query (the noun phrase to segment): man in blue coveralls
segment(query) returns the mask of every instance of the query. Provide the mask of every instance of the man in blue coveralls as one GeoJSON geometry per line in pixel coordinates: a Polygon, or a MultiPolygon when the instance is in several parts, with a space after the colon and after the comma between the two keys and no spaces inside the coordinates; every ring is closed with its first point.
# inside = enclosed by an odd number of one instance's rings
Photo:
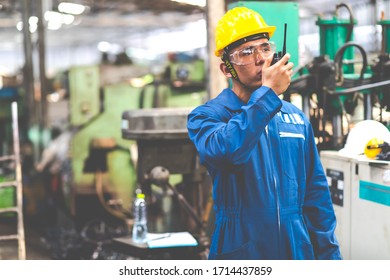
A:
{"type": "Polygon", "coordinates": [[[272,65],[273,45],[269,40],[275,30],[275,26],[268,26],[259,13],[244,7],[237,7],[228,11],[219,21],[216,31],[216,55],[222,58],[220,68],[225,76],[232,79],[232,86],[223,90],[217,97],[194,109],[188,116],[188,128],[189,136],[197,148],[202,163],[208,170],[213,180],[213,197],[216,216],[216,225],[212,238],[209,259],[342,259],[335,235],[336,220],[325,175],[318,154],[311,125],[304,113],[290,103],[281,100],[278,96],[284,92],[290,84],[293,65],[288,54],[272,65]]]}

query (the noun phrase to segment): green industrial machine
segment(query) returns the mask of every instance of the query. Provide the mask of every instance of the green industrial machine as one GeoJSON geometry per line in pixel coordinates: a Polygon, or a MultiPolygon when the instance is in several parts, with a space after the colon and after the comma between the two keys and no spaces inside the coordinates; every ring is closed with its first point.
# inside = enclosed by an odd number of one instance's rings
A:
{"type": "MultiPolygon", "coordinates": [[[[390,20],[384,18],[384,13],[381,20],[377,22],[382,28],[382,42],[381,51],[378,57],[376,64],[372,66],[373,77],[373,81],[379,83],[390,80],[390,20]]],[[[390,91],[390,86],[389,85],[374,89],[374,93],[378,98],[381,108],[387,108],[388,112],[390,109],[390,99],[388,95],[390,91]]],[[[387,122],[387,124],[385,123],[390,131],[390,122],[387,122]]],[[[382,116],[381,119],[382,122],[382,116]]]]}
{"type": "MultiPolygon", "coordinates": [[[[326,19],[319,17],[316,23],[319,27],[320,41],[320,55],[326,56],[335,62],[336,72],[337,72],[336,81],[336,85],[338,89],[347,88],[352,86],[361,85],[366,81],[367,82],[371,77],[370,69],[368,67],[367,55],[362,47],[354,43],[354,34],[353,30],[357,22],[349,5],[341,3],[337,5],[334,16],[330,19],[326,19]],[[339,18],[339,9],[345,7],[349,13],[349,20],[339,18]],[[359,58],[362,62],[355,61],[355,50],[361,51],[359,58]],[[359,74],[354,72],[360,70],[359,74]]],[[[336,98],[328,98],[329,103],[327,110],[337,118],[341,114],[346,112],[352,114],[356,106],[357,97],[352,95],[341,95],[336,98]]]]}
{"type": "MultiPolygon", "coordinates": [[[[48,100],[57,100],[48,102],[48,112],[50,127],[53,132],[53,137],[40,156],[40,160],[34,165],[38,175],[31,184],[39,180],[43,188],[36,204],[30,199],[27,206],[36,206],[33,212],[38,214],[40,228],[48,232],[46,237],[54,255],[61,258],[87,254],[84,258],[90,258],[89,250],[96,248],[103,256],[105,252],[112,258],[121,257],[101,249],[102,243],[111,242],[113,238],[127,234],[132,222],[132,205],[140,180],[138,173],[138,159],[144,157],[139,148],[136,140],[123,138],[122,131],[124,124],[122,118],[123,112],[135,110],[146,110],[150,112],[157,108],[178,107],[192,108],[205,102],[206,92],[204,61],[187,59],[185,61],[177,60],[172,62],[169,69],[169,78],[153,77],[146,67],[131,64],[121,65],[101,64],[97,65],[75,66],[57,76],[53,81],[54,96],[60,96],[59,100],[49,95],[48,100]],[[77,247],[72,241],[78,242],[77,247]]],[[[180,174],[172,174],[169,182],[173,187],[186,179],[180,174]]],[[[153,193],[150,197],[150,212],[154,211],[157,199],[162,197],[153,193]]],[[[172,156],[167,158],[174,163],[184,159],[172,156]]],[[[150,229],[160,229],[161,225],[151,220],[154,224],[150,229]]],[[[1,200],[0,209],[9,201],[1,200]]],[[[37,196],[35,191],[33,197],[37,196]]]]}
{"type": "Polygon", "coordinates": [[[106,200],[111,199],[111,203],[117,203],[119,208],[128,209],[135,187],[135,167],[131,158],[130,147],[134,144],[130,141],[121,138],[121,114],[124,110],[139,108],[140,89],[134,88],[128,84],[122,83],[101,87],[100,66],[86,66],[84,67],[75,67],[69,70],[70,110],[70,123],[75,131],[70,144],[70,159],[72,175],[71,185],[69,191],[68,206],[74,216],[83,215],[83,198],[90,200],[100,198],[100,202],[104,204],[106,200]]]}
{"type": "Polygon", "coordinates": [[[77,126],[85,124],[99,114],[100,110],[100,68],[97,66],[84,66],[82,67],[74,67],[69,70],[69,81],[70,103],[70,124],[73,126],[77,126]]]}
{"type": "MultiPolygon", "coordinates": [[[[310,119],[313,126],[315,136],[318,140],[318,149],[341,149],[344,145],[345,141],[353,120],[373,119],[373,107],[378,98],[374,96],[379,96],[381,111],[389,107],[385,100],[389,99],[384,97],[389,90],[389,54],[384,52],[387,46],[386,27],[383,28],[383,49],[378,61],[373,65],[369,64],[367,53],[362,46],[353,41],[354,36],[353,29],[356,23],[350,6],[343,3],[336,5],[335,14],[332,19],[319,17],[316,23],[319,27],[320,39],[320,56],[316,57],[302,69],[308,72],[301,71],[302,75],[293,80],[288,91],[302,94],[303,105],[303,110],[310,119]],[[348,21],[339,18],[339,8],[346,8],[350,16],[348,21]],[[314,107],[308,104],[316,104],[314,107]]],[[[382,20],[383,25],[387,23],[382,20]]]]}
{"type": "MultiPolygon", "coordinates": [[[[69,155],[70,170],[64,171],[70,173],[70,179],[64,184],[65,202],[72,215],[77,219],[85,215],[86,211],[93,213],[92,217],[103,214],[95,209],[103,209],[101,202],[105,203],[105,198],[111,199],[117,203],[121,203],[120,207],[126,208],[130,203],[130,198],[134,190],[135,176],[135,168],[132,163],[129,147],[133,144],[122,139],[120,132],[120,116],[122,111],[131,108],[138,108],[139,89],[133,88],[128,84],[122,84],[110,85],[101,87],[101,65],[92,65],[90,66],[73,67],[68,71],[69,103],[69,119],[73,134],[70,140],[69,155]]],[[[90,216],[83,219],[90,219],[90,216]]]]}
{"type": "MultiPolygon", "coordinates": [[[[69,113],[70,129],[72,133],[69,150],[70,179],[63,188],[66,195],[66,204],[73,216],[82,223],[91,218],[111,214],[125,220],[129,216],[134,195],[137,185],[136,161],[139,156],[137,152],[136,141],[124,139],[121,134],[121,117],[123,112],[134,109],[170,107],[194,107],[202,103],[206,96],[204,60],[176,61],[170,64],[169,73],[169,79],[161,79],[157,77],[150,83],[141,88],[132,86],[128,79],[115,79],[114,75],[123,75],[123,71],[114,70],[113,66],[107,71],[108,66],[96,65],[72,67],[68,73],[69,103],[69,113]],[[106,80],[116,80],[110,82],[106,80]]],[[[179,181],[182,179],[172,176],[173,180],[179,181]]]]}
{"type": "Polygon", "coordinates": [[[204,60],[196,58],[188,59],[175,59],[175,61],[170,63],[167,69],[168,76],[165,77],[167,83],[170,89],[170,94],[165,107],[194,107],[203,103],[207,99],[205,72],[206,69],[204,60]]]}
{"type": "Polygon", "coordinates": [[[390,41],[389,43],[390,35],[390,20],[382,19],[376,23],[382,27],[382,47],[381,52],[389,54],[390,52],[390,41]]]}
{"type": "MultiPolygon", "coordinates": [[[[350,20],[340,19],[337,12],[338,10],[336,7],[336,14],[330,19],[326,19],[319,16],[316,23],[319,27],[320,43],[320,55],[328,55],[330,59],[334,60],[337,52],[345,43],[349,41],[353,41],[354,37],[353,30],[354,26],[357,22],[353,17],[351,12],[350,20]]],[[[351,47],[345,51],[344,56],[345,59],[352,60],[354,59],[354,51],[351,47]]],[[[354,69],[353,64],[345,65],[344,70],[347,73],[353,73],[354,69]]]]}
{"type": "MultiPolygon", "coordinates": [[[[142,88],[139,103],[139,108],[157,108],[166,107],[171,108],[194,107],[203,103],[207,97],[206,85],[205,64],[204,60],[186,56],[182,59],[180,55],[176,55],[179,57],[172,59],[167,65],[164,73],[155,77],[152,82],[149,83],[142,88]]],[[[170,55],[172,58],[173,54],[170,55]]]]}

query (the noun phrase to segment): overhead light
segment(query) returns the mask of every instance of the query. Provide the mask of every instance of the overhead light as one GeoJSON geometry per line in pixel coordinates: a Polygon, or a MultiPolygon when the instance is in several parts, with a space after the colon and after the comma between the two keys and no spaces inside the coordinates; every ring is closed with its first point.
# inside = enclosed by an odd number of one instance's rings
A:
{"type": "Polygon", "coordinates": [[[170,0],[172,1],[181,3],[185,4],[194,5],[202,7],[205,7],[206,5],[206,0],[170,0]]]}
{"type": "MultiPolygon", "coordinates": [[[[47,24],[47,28],[51,30],[57,30],[61,28],[63,24],[69,25],[73,23],[75,19],[74,15],[68,14],[64,14],[56,12],[50,11],[46,11],[44,15],[44,19],[46,20],[47,24]]],[[[29,28],[31,33],[33,33],[37,30],[38,24],[38,17],[33,16],[29,18],[29,28]]],[[[20,32],[23,28],[23,22],[21,21],[17,23],[16,27],[20,32]]]]}
{"type": "Polygon", "coordinates": [[[57,30],[61,28],[63,24],[68,24],[66,25],[72,24],[75,18],[73,15],[68,14],[64,14],[56,12],[50,11],[46,11],[44,16],[46,21],[48,22],[47,25],[49,30],[57,30]]]}
{"type": "Polygon", "coordinates": [[[100,41],[97,46],[97,47],[100,52],[109,52],[113,54],[117,54],[123,51],[123,47],[120,45],[115,43],[111,43],[106,41],[100,41]]]}
{"type": "MultiPolygon", "coordinates": [[[[37,30],[38,26],[38,18],[39,17],[33,16],[28,19],[30,33],[34,33],[37,30]]],[[[24,30],[23,29],[23,23],[24,22],[20,21],[16,24],[16,28],[20,31],[24,30]]]]}
{"type": "Polygon", "coordinates": [[[58,9],[60,12],[69,14],[78,15],[82,14],[85,10],[87,8],[83,5],[73,3],[63,2],[58,5],[58,9]]]}
{"type": "Polygon", "coordinates": [[[53,30],[57,30],[61,28],[62,26],[62,14],[55,12],[50,11],[46,11],[44,16],[46,21],[47,21],[47,25],[48,29],[53,30]]]}
{"type": "Polygon", "coordinates": [[[111,44],[110,43],[105,41],[102,41],[98,43],[98,50],[102,52],[107,52],[110,50],[110,46],[111,44]]]}
{"type": "Polygon", "coordinates": [[[34,16],[33,16],[29,18],[29,24],[32,25],[37,25],[38,23],[38,17],[34,16]]]}

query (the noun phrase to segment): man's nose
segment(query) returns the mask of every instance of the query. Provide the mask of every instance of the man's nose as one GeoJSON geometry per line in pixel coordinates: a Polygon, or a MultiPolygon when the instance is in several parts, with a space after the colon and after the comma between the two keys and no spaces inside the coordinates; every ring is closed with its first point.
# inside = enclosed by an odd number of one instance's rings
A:
{"type": "Polygon", "coordinates": [[[264,59],[260,51],[256,50],[255,55],[256,53],[255,58],[255,63],[256,65],[260,65],[260,64],[264,63],[264,59]]]}

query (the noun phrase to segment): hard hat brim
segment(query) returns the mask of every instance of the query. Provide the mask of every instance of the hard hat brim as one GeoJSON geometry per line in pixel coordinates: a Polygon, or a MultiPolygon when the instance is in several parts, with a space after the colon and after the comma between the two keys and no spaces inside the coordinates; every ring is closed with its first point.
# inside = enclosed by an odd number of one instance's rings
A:
{"type": "MultiPolygon", "coordinates": [[[[276,29],[276,26],[268,26],[268,27],[253,31],[247,33],[241,34],[235,38],[234,39],[229,45],[241,39],[260,33],[268,33],[270,38],[272,37],[276,29]]],[[[228,45],[225,45],[220,48],[221,49],[215,50],[214,54],[218,57],[222,56],[222,54],[224,50],[228,45]]]]}

